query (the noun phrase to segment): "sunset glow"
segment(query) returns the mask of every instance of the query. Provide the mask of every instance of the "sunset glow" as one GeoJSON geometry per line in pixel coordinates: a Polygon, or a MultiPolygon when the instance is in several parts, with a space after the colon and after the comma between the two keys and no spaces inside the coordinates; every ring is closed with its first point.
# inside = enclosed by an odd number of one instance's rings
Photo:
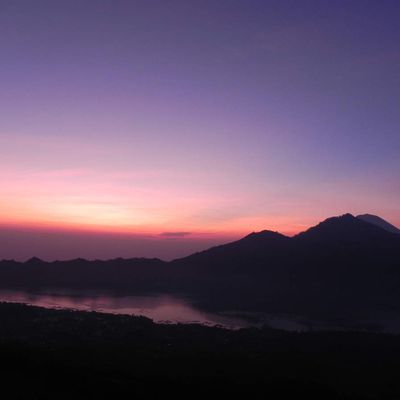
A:
{"type": "MultiPolygon", "coordinates": [[[[329,216],[348,212],[377,214],[400,226],[399,199],[400,145],[398,103],[398,36],[389,34],[397,22],[385,16],[386,33],[367,26],[356,30],[357,10],[332,9],[329,15],[336,35],[322,21],[318,7],[309,15],[306,6],[293,10],[287,20],[285,7],[254,7],[251,17],[247,16],[245,3],[239,6],[196,3],[190,7],[175,3],[168,6],[161,1],[156,13],[144,2],[134,4],[122,2],[116,8],[101,2],[69,5],[49,3],[44,14],[27,2],[23,10],[12,4],[5,7],[0,18],[2,32],[2,84],[0,132],[0,226],[13,230],[83,232],[87,234],[121,234],[167,241],[178,239],[183,247],[168,257],[186,254],[196,240],[200,249],[202,245],[222,242],[265,228],[292,236],[329,216]],[[204,15],[216,15],[207,21],[207,29],[203,29],[204,15]],[[347,50],[337,51],[345,41],[347,50]],[[240,20],[240,30],[232,21],[240,20]],[[146,29],[145,19],[153,29],[146,29]]],[[[146,255],[164,256],[154,242],[141,248],[146,255]]],[[[13,257],[12,244],[1,256],[13,257]]]]}

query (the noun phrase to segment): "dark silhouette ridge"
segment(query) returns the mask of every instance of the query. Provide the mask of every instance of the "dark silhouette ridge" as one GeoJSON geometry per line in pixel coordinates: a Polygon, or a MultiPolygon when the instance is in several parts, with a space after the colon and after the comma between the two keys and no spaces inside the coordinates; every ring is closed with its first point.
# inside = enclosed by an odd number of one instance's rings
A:
{"type": "Polygon", "coordinates": [[[279,232],[267,230],[262,230],[264,231],[254,232],[253,232],[243,238],[244,239],[267,239],[278,238],[286,237],[286,236],[279,233],[279,232]]]}
{"type": "Polygon", "coordinates": [[[238,264],[250,271],[257,266],[259,262],[264,260],[266,253],[274,254],[280,251],[289,238],[279,233],[266,230],[259,232],[254,232],[237,241],[214,247],[204,251],[196,253],[186,257],[172,261],[171,264],[176,265],[184,265],[188,268],[191,266],[201,266],[200,274],[203,271],[213,269],[215,273],[235,272],[233,266],[238,264]],[[228,272],[226,269],[228,266],[228,272]]]}
{"type": "Polygon", "coordinates": [[[43,263],[44,261],[37,257],[33,257],[29,259],[24,263],[31,265],[38,265],[43,263]]]}
{"type": "Polygon", "coordinates": [[[375,225],[389,232],[393,233],[400,234],[400,229],[399,229],[382,218],[378,216],[369,214],[365,214],[361,215],[358,215],[357,218],[375,225]]]}
{"type": "Polygon", "coordinates": [[[168,262],[157,259],[118,259],[103,261],[88,261],[81,259],[66,261],[47,262],[34,258],[25,263],[10,261],[0,261],[0,286],[5,287],[39,288],[48,287],[105,289],[117,292],[141,293],[146,292],[166,292],[186,294],[194,298],[204,307],[219,309],[265,310],[298,313],[340,313],[375,307],[400,307],[400,236],[349,214],[337,217],[329,218],[314,227],[291,238],[272,231],[253,232],[240,240],[193,254],[187,257],[168,262]]]}
{"type": "Polygon", "coordinates": [[[299,233],[295,238],[307,238],[311,239],[314,238],[321,241],[330,240],[350,241],[354,242],[361,241],[368,239],[383,239],[381,240],[392,238],[390,233],[378,226],[370,224],[362,219],[357,218],[350,214],[346,214],[336,217],[332,217],[327,219],[315,226],[308,229],[307,231],[299,233]]]}

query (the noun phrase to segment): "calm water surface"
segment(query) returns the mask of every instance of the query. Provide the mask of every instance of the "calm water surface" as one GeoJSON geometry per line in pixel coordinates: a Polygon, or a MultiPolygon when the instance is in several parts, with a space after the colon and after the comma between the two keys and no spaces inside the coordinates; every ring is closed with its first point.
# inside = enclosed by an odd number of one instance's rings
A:
{"type": "Polygon", "coordinates": [[[119,296],[95,292],[66,291],[58,290],[50,290],[39,292],[31,292],[12,290],[0,290],[0,301],[22,303],[48,308],[59,308],[89,311],[93,311],[117,314],[139,315],[151,318],[154,322],[175,323],[196,323],[214,326],[219,325],[230,328],[239,328],[253,325],[246,318],[242,318],[231,313],[227,314],[211,313],[203,311],[195,307],[187,298],[168,295],[147,295],[139,296],[133,295],[119,296]]]}
{"type": "Polygon", "coordinates": [[[395,333],[400,333],[400,316],[395,314],[381,314],[359,320],[355,319],[349,319],[340,322],[328,319],[316,321],[294,315],[279,315],[267,313],[241,312],[209,312],[202,310],[194,305],[190,298],[162,294],[150,295],[115,295],[92,291],[77,291],[48,289],[40,292],[31,292],[19,290],[0,290],[0,301],[22,303],[48,308],[59,308],[110,313],[115,314],[141,315],[150,318],[155,322],[162,323],[195,323],[212,326],[221,326],[233,329],[246,327],[267,325],[273,328],[294,331],[305,331],[311,329],[331,329],[383,331],[395,333]]]}

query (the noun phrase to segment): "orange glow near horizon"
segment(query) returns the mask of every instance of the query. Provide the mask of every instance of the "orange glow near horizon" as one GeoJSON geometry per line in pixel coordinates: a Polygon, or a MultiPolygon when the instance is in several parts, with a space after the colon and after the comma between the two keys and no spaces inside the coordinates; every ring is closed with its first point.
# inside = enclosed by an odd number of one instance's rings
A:
{"type": "Polygon", "coordinates": [[[358,2],[332,2],[306,7],[300,2],[242,2],[196,1],[158,1],[155,13],[153,2],[135,1],[80,2],[78,8],[66,1],[43,2],[8,2],[11,6],[1,7],[2,83],[0,101],[0,228],[0,257],[28,257],[34,254],[49,258],[79,256],[96,257],[154,255],[170,258],[267,229],[291,236],[334,216],[346,214],[375,214],[396,226],[400,226],[400,115],[398,111],[399,45],[398,4],[372,5],[363,6],[361,14],[358,2]]]}
{"type": "Polygon", "coordinates": [[[150,178],[150,185],[137,176],[151,176],[159,182],[165,179],[165,172],[131,173],[114,172],[106,174],[100,171],[77,169],[63,169],[46,171],[18,171],[4,170],[0,173],[0,177],[5,184],[0,189],[0,225],[24,227],[31,229],[44,229],[71,230],[139,235],[158,235],[164,232],[190,232],[190,237],[239,237],[252,231],[268,229],[291,235],[297,233],[305,226],[291,217],[256,215],[257,211],[249,214],[248,210],[251,199],[243,195],[226,196],[219,190],[204,192],[193,186],[186,186],[185,191],[177,185],[155,185],[150,178]]]}
{"type": "Polygon", "coordinates": [[[289,185],[281,182],[279,175],[268,175],[262,185],[250,175],[244,175],[240,168],[229,165],[225,168],[205,168],[203,164],[189,165],[185,168],[159,166],[155,160],[152,168],[148,167],[148,159],[140,165],[118,165],[131,160],[124,147],[97,142],[92,144],[76,139],[73,147],[67,140],[21,135],[16,143],[11,135],[0,135],[0,143],[6,147],[9,155],[0,171],[0,226],[32,231],[50,231],[121,235],[139,238],[167,239],[178,237],[183,241],[193,242],[202,240],[227,241],[238,239],[254,231],[271,230],[290,236],[305,230],[328,217],[349,212],[353,214],[370,213],[379,215],[395,225],[400,225],[397,209],[397,194],[391,181],[379,181],[385,190],[374,189],[368,180],[359,182],[356,187],[351,180],[343,180],[337,183],[310,185],[306,191],[301,182],[294,181],[289,185]],[[39,144],[41,149],[39,158],[30,150],[39,144]],[[109,164],[104,164],[103,159],[109,160],[109,164]],[[71,161],[71,150],[75,158],[71,161]],[[383,202],[382,193],[386,196],[383,202]]]}
{"type": "MultiPolygon", "coordinates": [[[[310,212],[306,198],[295,201],[279,200],[274,193],[264,193],[267,199],[269,195],[273,200],[264,205],[257,202],[258,193],[242,195],[238,193],[226,195],[219,189],[203,191],[200,179],[200,186],[186,184],[182,189],[173,179],[182,179],[182,173],[174,177],[162,171],[152,171],[135,173],[117,172],[105,173],[101,171],[78,169],[61,169],[46,171],[18,171],[4,170],[0,172],[0,178],[4,184],[0,189],[0,225],[14,227],[33,229],[49,229],[135,235],[156,236],[166,232],[188,232],[187,238],[238,238],[251,232],[267,229],[291,236],[300,232],[330,216],[353,211],[358,200],[350,201],[339,209],[335,209],[326,203],[310,212]],[[167,175],[169,180],[167,187],[164,183],[167,175]]],[[[359,202],[358,213],[364,213],[369,211],[359,202]]],[[[399,224],[394,215],[389,215],[389,223],[399,224]]]]}
{"type": "Polygon", "coordinates": [[[166,225],[135,225],[112,223],[112,221],[104,222],[100,216],[98,220],[88,220],[85,222],[61,220],[53,220],[43,217],[41,219],[34,215],[21,214],[15,217],[10,215],[0,215],[0,227],[17,229],[38,230],[54,230],[58,231],[98,233],[118,234],[144,236],[158,236],[170,232],[187,232],[187,238],[193,239],[198,238],[231,238],[244,236],[250,233],[265,230],[269,230],[278,232],[287,236],[292,236],[306,229],[312,225],[300,224],[292,224],[284,219],[279,219],[269,218],[264,222],[260,222],[266,219],[246,219],[238,221],[234,223],[227,223],[216,228],[210,227],[210,229],[199,229],[195,227],[190,228],[190,224],[175,227],[166,225]]]}

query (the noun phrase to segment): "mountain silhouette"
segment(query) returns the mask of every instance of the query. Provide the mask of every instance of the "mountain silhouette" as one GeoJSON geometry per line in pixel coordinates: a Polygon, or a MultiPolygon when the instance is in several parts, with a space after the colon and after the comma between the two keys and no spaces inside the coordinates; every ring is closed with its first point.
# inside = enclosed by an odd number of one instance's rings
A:
{"type": "Polygon", "coordinates": [[[119,259],[104,261],[88,261],[81,259],[47,263],[35,257],[25,264],[12,261],[0,261],[0,285],[4,287],[43,288],[52,287],[111,290],[118,293],[167,292],[187,295],[206,308],[280,311],[298,313],[340,314],[351,310],[370,309],[374,307],[400,307],[400,235],[390,232],[384,227],[346,213],[342,216],[329,218],[315,226],[293,237],[288,237],[276,232],[266,230],[252,233],[237,241],[214,247],[168,263],[157,259],[119,259]]]}
{"type": "Polygon", "coordinates": [[[382,218],[378,216],[369,214],[362,214],[364,215],[359,215],[356,217],[364,221],[375,225],[389,232],[393,233],[400,234],[400,229],[399,229],[382,218]]]}
{"type": "Polygon", "coordinates": [[[188,267],[201,266],[200,271],[228,272],[252,273],[256,270],[265,273],[271,272],[271,268],[277,263],[277,268],[283,270],[286,262],[301,263],[304,270],[308,268],[302,261],[302,257],[306,257],[308,261],[313,258],[324,257],[334,258],[344,254],[350,255],[358,251],[358,258],[364,258],[365,254],[370,254],[377,251],[398,252],[399,237],[377,226],[357,218],[350,214],[346,214],[342,216],[329,218],[315,226],[291,238],[280,234],[276,232],[266,231],[251,234],[237,241],[212,248],[172,262],[173,264],[184,265],[188,267]]]}
{"type": "Polygon", "coordinates": [[[382,229],[382,227],[369,223],[358,217],[357,218],[350,214],[345,214],[341,216],[329,218],[304,232],[297,235],[297,238],[313,238],[322,241],[330,240],[333,241],[344,241],[357,242],[374,239],[388,239],[393,237],[389,234],[388,234],[386,229],[382,229]]]}
{"type": "Polygon", "coordinates": [[[224,274],[228,272],[232,273],[239,270],[252,271],[256,268],[263,266],[266,258],[270,259],[278,256],[284,249],[286,243],[291,239],[279,233],[265,230],[260,232],[254,232],[237,241],[214,247],[210,249],[196,253],[184,258],[172,261],[172,264],[179,266],[185,266],[186,270],[193,268],[197,269],[199,273],[207,271],[216,274],[224,274]]]}

